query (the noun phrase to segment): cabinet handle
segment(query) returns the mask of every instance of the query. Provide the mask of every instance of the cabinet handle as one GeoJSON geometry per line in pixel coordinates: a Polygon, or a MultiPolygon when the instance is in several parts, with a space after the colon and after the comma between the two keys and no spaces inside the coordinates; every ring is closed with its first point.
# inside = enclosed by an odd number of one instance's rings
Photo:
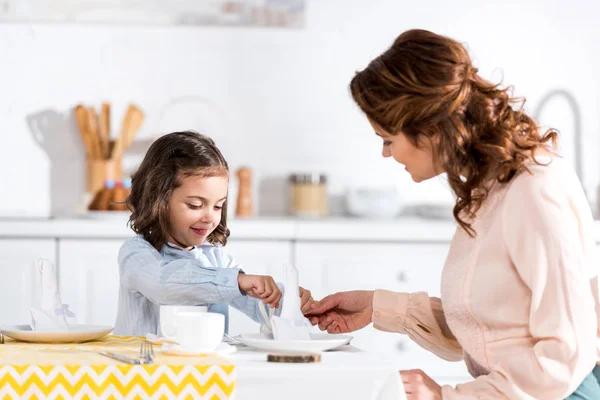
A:
{"type": "Polygon", "coordinates": [[[408,277],[405,271],[400,271],[398,274],[398,281],[401,283],[406,283],[408,281],[408,277]]]}

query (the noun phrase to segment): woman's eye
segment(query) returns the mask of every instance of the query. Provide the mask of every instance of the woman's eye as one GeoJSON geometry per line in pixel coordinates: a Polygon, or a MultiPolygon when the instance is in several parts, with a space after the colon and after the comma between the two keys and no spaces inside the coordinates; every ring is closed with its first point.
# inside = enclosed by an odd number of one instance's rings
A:
{"type": "Polygon", "coordinates": [[[390,141],[384,141],[383,144],[383,146],[387,146],[391,145],[392,142],[390,141]]]}
{"type": "Polygon", "coordinates": [[[221,210],[222,208],[222,206],[215,206],[214,209],[217,210],[221,210]]]}
{"type": "Polygon", "coordinates": [[[192,209],[193,210],[197,210],[201,208],[202,207],[201,205],[197,205],[187,204],[188,208],[192,209]]]}

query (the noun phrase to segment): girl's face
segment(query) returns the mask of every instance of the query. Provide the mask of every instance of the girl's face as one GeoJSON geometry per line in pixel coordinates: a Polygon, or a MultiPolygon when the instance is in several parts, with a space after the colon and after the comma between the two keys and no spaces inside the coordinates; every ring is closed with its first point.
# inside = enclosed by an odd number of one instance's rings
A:
{"type": "Polygon", "coordinates": [[[219,224],[221,220],[223,205],[227,198],[228,186],[228,177],[224,176],[205,177],[197,176],[180,177],[181,185],[174,190],[169,200],[169,217],[170,229],[167,235],[167,241],[186,249],[203,244],[209,236],[219,224]]]}
{"type": "Polygon", "coordinates": [[[410,173],[412,179],[416,182],[422,182],[438,175],[443,172],[436,165],[431,141],[425,140],[423,144],[419,147],[414,146],[408,138],[401,132],[395,135],[391,135],[376,124],[369,120],[375,132],[383,141],[382,157],[391,157],[399,163],[404,165],[406,170],[410,173]]]}

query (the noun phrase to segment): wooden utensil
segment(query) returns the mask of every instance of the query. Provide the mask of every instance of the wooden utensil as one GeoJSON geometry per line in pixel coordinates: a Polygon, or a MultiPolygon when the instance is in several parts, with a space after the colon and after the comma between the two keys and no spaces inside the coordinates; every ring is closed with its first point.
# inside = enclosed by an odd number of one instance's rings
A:
{"type": "Polygon", "coordinates": [[[102,148],[101,139],[99,135],[98,122],[98,118],[96,113],[93,107],[88,108],[88,118],[89,136],[91,139],[92,150],[92,154],[93,158],[98,159],[102,159],[102,148]]]}
{"type": "Polygon", "coordinates": [[[110,159],[115,160],[121,157],[124,149],[124,144],[125,144],[128,126],[128,121],[129,119],[127,113],[123,119],[121,126],[120,132],[115,141],[111,151],[110,159]]]}
{"type": "Polygon", "coordinates": [[[135,134],[139,129],[143,123],[144,115],[142,111],[132,104],[127,109],[122,122],[120,133],[111,152],[111,158],[115,159],[122,156],[123,151],[128,148],[133,141],[135,134]]]}
{"type": "Polygon", "coordinates": [[[140,129],[144,119],[144,114],[139,108],[132,104],[128,106],[127,114],[129,117],[129,125],[127,133],[127,140],[124,147],[126,149],[130,147],[133,141],[136,134],[140,129]]]}
{"type": "Polygon", "coordinates": [[[88,120],[87,109],[81,104],[76,106],[74,111],[79,131],[86,151],[86,155],[88,159],[92,157],[92,145],[89,137],[88,120]]]}
{"type": "Polygon", "coordinates": [[[103,158],[108,159],[111,157],[109,152],[110,148],[110,103],[103,103],[101,107],[100,120],[100,125],[99,127],[100,131],[100,135],[102,143],[102,148],[103,158]]]}

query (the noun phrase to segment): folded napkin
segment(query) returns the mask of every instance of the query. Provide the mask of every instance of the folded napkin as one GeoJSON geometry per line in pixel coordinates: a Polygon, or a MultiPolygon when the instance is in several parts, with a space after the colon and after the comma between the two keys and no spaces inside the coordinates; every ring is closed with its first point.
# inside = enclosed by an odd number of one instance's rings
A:
{"type": "Polygon", "coordinates": [[[286,265],[284,268],[284,289],[282,309],[280,316],[274,315],[271,316],[271,327],[273,334],[275,340],[311,340],[310,331],[310,324],[301,311],[301,304],[299,295],[298,270],[292,265],[286,265]]]}
{"type": "Polygon", "coordinates": [[[51,261],[43,259],[37,259],[35,262],[36,272],[41,284],[42,294],[39,308],[29,307],[31,318],[31,329],[35,331],[62,331],[69,330],[69,325],[65,316],[72,317],[76,316],[68,309],[68,305],[62,303],[60,296],[56,267],[51,261]]]}

